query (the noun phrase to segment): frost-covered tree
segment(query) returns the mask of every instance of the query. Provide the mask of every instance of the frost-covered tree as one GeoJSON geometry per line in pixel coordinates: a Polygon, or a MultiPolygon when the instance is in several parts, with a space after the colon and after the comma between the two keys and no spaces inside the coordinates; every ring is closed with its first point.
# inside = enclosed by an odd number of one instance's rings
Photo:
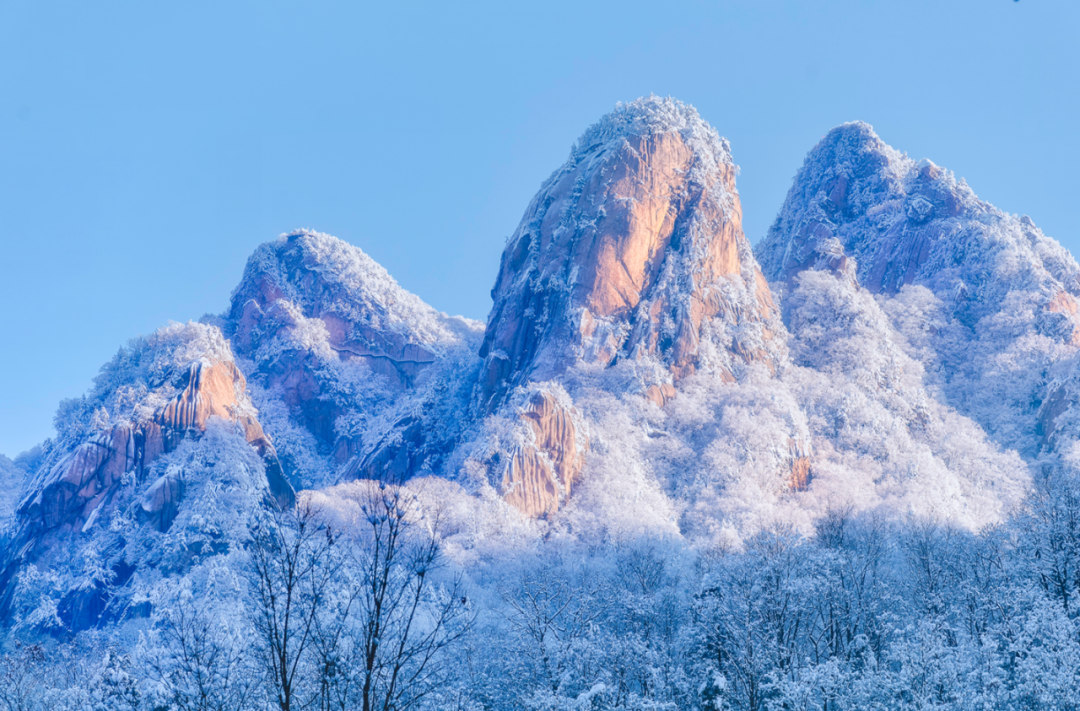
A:
{"type": "Polygon", "coordinates": [[[187,599],[167,608],[156,624],[154,642],[145,652],[148,677],[156,683],[156,698],[171,711],[232,711],[247,708],[259,695],[257,667],[246,646],[250,640],[243,630],[230,625],[231,620],[218,609],[200,610],[187,599]]]}
{"type": "Polygon", "coordinates": [[[321,520],[317,511],[307,504],[278,517],[268,517],[256,534],[251,551],[251,579],[253,587],[253,607],[251,613],[258,649],[272,697],[280,711],[308,708],[318,698],[320,687],[316,640],[319,617],[333,593],[332,587],[343,564],[343,559],[332,528],[321,520]]]}
{"type": "Polygon", "coordinates": [[[303,708],[384,711],[422,708],[453,673],[449,652],[471,628],[471,612],[459,577],[445,575],[438,517],[426,518],[416,510],[416,496],[404,488],[368,482],[340,489],[341,498],[314,497],[304,500],[294,512],[264,523],[252,548],[253,620],[259,651],[276,705],[283,711],[303,708]]]}

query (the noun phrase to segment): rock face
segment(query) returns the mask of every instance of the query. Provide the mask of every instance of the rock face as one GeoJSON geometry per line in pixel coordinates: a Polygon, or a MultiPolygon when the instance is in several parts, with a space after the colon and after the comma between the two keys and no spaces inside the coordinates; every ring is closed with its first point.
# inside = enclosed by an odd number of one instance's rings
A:
{"type": "Polygon", "coordinates": [[[261,246],[249,260],[241,284],[234,292],[226,328],[258,391],[260,410],[277,412],[272,428],[278,441],[290,443],[282,452],[286,467],[298,484],[312,485],[359,477],[406,479],[452,447],[440,426],[428,426],[428,417],[446,403],[447,391],[470,372],[478,344],[479,324],[459,317],[447,317],[397,285],[385,270],[357,248],[327,235],[302,230],[261,246]],[[321,459],[331,463],[323,472],[314,471],[321,459]]]}
{"type": "MultiPolygon", "coordinates": [[[[236,423],[248,443],[255,447],[266,463],[268,485],[280,505],[291,505],[295,494],[283,477],[274,448],[263,432],[247,399],[245,379],[231,360],[199,360],[189,366],[183,388],[146,421],[118,424],[90,436],[41,474],[30,495],[18,508],[20,522],[31,529],[45,531],[61,528],[70,531],[81,531],[93,520],[99,507],[113,501],[127,474],[142,482],[152,463],[165,453],[173,451],[184,438],[204,432],[211,417],[217,417],[236,423]]],[[[158,491],[142,505],[147,516],[155,519],[162,530],[168,527],[170,510],[175,511],[179,491],[158,491]]]]}
{"type": "Polygon", "coordinates": [[[704,367],[731,378],[732,360],[775,362],[781,347],[776,338],[777,312],[741,227],[741,209],[734,181],[736,172],[727,143],[688,106],[673,100],[652,97],[619,107],[580,137],[567,163],[543,184],[505,248],[493,293],[494,302],[480,354],[485,360],[480,394],[482,407],[492,409],[505,400],[507,393],[528,380],[540,381],[555,377],[575,362],[607,366],[625,358],[655,359],[677,379],[704,367]]]}
{"type": "MultiPolygon", "coordinates": [[[[761,362],[774,372],[784,359],[783,328],[774,301],[741,228],[741,207],[735,185],[736,170],[727,142],[689,106],[673,100],[651,97],[618,107],[579,138],[568,161],[541,186],[504,250],[480,356],[484,358],[477,395],[481,414],[512,408],[515,390],[558,379],[570,368],[580,366],[607,368],[627,360],[641,364],[641,395],[662,407],[677,393],[677,382],[698,371],[733,383],[741,363],[761,362]]],[[[561,404],[537,391],[519,414],[533,435],[512,450],[497,481],[506,501],[531,517],[551,515],[566,501],[588,455],[589,436],[571,423],[583,419],[571,403],[561,404]]]]}
{"type": "MultiPolygon", "coordinates": [[[[158,462],[187,442],[200,439],[213,422],[220,422],[233,438],[247,445],[261,461],[254,490],[262,492],[266,505],[291,506],[296,495],[284,476],[273,445],[263,431],[247,393],[245,379],[233,361],[230,348],[216,327],[199,324],[175,324],[127,348],[103,369],[90,396],[69,403],[57,418],[63,432],[27,487],[27,494],[17,509],[15,538],[4,559],[2,605],[6,612],[12,603],[14,575],[25,567],[92,536],[110,519],[120,516],[163,533],[169,530],[184,504],[188,475],[177,469],[160,470],[158,462]]],[[[94,624],[76,611],[85,607],[75,590],[65,603],[72,616],[68,623],[76,627],[94,624]]],[[[99,608],[106,603],[100,590],[92,591],[99,608]]],[[[125,576],[135,569],[124,563],[125,576]]]]}
{"type": "Polygon", "coordinates": [[[568,499],[583,467],[588,441],[576,419],[580,420],[581,414],[549,392],[537,391],[519,415],[529,429],[529,438],[513,452],[500,484],[499,491],[507,502],[529,517],[541,517],[556,513],[560,505],[568,499]]]}

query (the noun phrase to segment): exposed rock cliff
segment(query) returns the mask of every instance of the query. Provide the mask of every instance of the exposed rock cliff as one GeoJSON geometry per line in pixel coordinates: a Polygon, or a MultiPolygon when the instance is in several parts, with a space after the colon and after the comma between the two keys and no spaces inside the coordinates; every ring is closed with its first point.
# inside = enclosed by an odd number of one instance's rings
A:
{"type": "Polygon", "coordinates": [[[519,417],[528,427],[525,440],[512,452],[499,486],[499,491],[507,502],[529,517],[538,517],[555,513],[570,496],[583,467],[588,444],[587,436],[582,430],[581,413],[550,391],[539,390],[534,392],[520,412],[519,417]]]}
{"type": "MultiPolygon", "coordinates": [[[[175,450],[183,438],[203,432],[212,416],[236,423],[245,440],[253,446],[265,460],[268,486],[281,505],[291,505],[294,494],[282,475],[273,446],[263,432],[247,394],[245,380],[228,353],[228,346],[214,327],[192,324],[177,328],[202,331],[198,336],[213,343],[211,352],[185,354],[198,359],[185,366],[174,365],[156,388],[150,383],[124,383],[119,387],[127,391],[142,390],[141,402],[131,404],[131,412],[109,412],[106,404],[94,411],[83,439],[65,452],[62,444],[38,475],[18,510],[20,524],[38,531],[62,528],[74,531],[84,529],[97,515],[98,508],[112,504],[127,475],[144,482],[151,465],[162,455],[175,450]]],[[[158,523],[167,527],[166,509],[175,509],[177,500],[160,492],[142,503],[146,515],[165,519],[158,523]]],[[[176,334],[169,330],[137,347],[151,351],[176,334]]]]}
{"type": "MultiPolygon", "coordinates": [[[[735,184],[736,171],[727,142],[690,107],[675,100],[650,97],[620,106],[581,135],[567,162],[542,185],[506,246],[493,292],[494,303],[480,352],[484,360],[478,392],[481,413],[515,410],[533,435],[514,445],[493,474],[506,500],[530,516],[553,514],[564,504],[585,465],[590,444],[584,429],[569,424],[597,417],[598,413],[580,412],[572,405],[573,387],[562,404],[529,384],[561,380],[569,369],[581,366],[605,369],[626,361],[636,363],[637,381],[632,394],[663,406],[677,394],[677,382],[697,371],[733,383],[742,365],[758,361],[774,373],[785,359],[784,333],[777,309],[741,228],[741,208],[735,184]],[[513,404],[527,396],[526,406],[513,404]]],[[[805,486],[809,471],[805,451],[791,459],[793,486],[805,486]]]]}
{"type": "Polygon", "coordinates": [[[494,304],[480,353],[485,360],[480,396],[483,408],[495,408],[518,384],[554,378],[575,362],[607,366],[623,358],[656,359],[677,379],[702,368],[731,379],[734,360],[775,362],[783,351],[774,304],[741,228],[741,208],[735,186],[735,169],[727,143],[688,106],[673,100],[653,97],[618,107],[579,138],[568,161],[543,184],[505,248],[493,294],[494,304]]]}
{"type": "MultiPolygon", "coordinates": [[[[233,361],[229,346],[216,327],[195,323],[169,326],[148,338],[136,340],[101,371],[89,396],[65,403],[57,417],[60,436],[41,465],[16,512],[16,533],[4,560],[2,605],[8,610],[17,591],[13,576],[25,567],[61,553],[65,547],[84,547],[103,529],[120,518],[131,521],[135,528],[120,539],[137,537],[142,526],[164,533],[170,529],[186,501],[185,490],[193,484],[189,471],[159,464],[187,441],[201,438],[215,420],[227,435],[249,447],[262,461],[252,468],[252,493],[266,505],[290,506],[294,499],[293,489],[285,479],[274,448],[263,431],[247,393],[245,380],[233,361]]],[[[69,614],[65,623],[79,628],[97,622],[81,614],[85,602],[76,589],[61,600],[69,614]]],[[[101,590],[93,589],[99,614],[107,601],[101,590]]],[[[122,565],[124,581],[143,561],[122,565]]]]}

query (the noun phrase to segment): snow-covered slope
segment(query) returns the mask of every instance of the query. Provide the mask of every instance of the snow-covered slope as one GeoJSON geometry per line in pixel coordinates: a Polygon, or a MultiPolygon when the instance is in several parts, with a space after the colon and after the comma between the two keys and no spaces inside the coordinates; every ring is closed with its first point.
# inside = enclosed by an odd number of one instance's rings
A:
{"type": "Polygon", "coordinates": [[[181,575],[208,559],[227,554],[245,541],[247,521],[261,509],[292,505],[295,493],[283,476],[273,445],[262,430],[227,341],[217,327],[197,323],[173,324],[150,336],[134,340],[102,368],[87,396],[63,402],[56,416],[57,438],[46,443],[45,451],[5,536],[1,601],[8,624],[55,631],[84,629],[142,614],[138,609],[162,575],[181,575]]]}
{"type": "Polygon", "coordinates": [[[342,478],[407,478],[422,472],[434,473],[460,427],[462,408],[468,409],[470,374],[476,370],[481,325],[471,320],[442,314],[399,286],[382,267],[359,249],[333,237],[302,230],[261,246],[249,260],[241,283],[235,291],[225,325],[253,387],[254,396],[295,485],[308,487],[332,484],[342,478]]]}
{"type": "Polygon", "coordinates": [[[1080,344],[1080,320],[1076,296],[1080,293],[1080,266],[1064,248],[1040,232],[1029,218],[1009,215],[978,199],[964,181],[926,159],[917,162],[886,145],[866,123],[848,123],[833,130],[808,155],[773,226],[756,251],[767,279],[793,287],[805,269],[841,272],[881,298],[884,311],[905,340],[907,351],[925,367],[928,381],[941,398],[977,421],[1002,445],[1032,458],[1038,453],[1046,426],[1039,421],[1054,363],[1070,358],[1080,344]]]}

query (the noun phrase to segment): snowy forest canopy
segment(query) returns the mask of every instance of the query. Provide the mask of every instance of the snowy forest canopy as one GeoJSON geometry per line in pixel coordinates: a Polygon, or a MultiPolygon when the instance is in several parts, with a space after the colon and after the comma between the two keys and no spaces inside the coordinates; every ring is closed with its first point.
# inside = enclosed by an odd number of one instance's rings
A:
{"type": "Polygon", "coordinates": [[[181,583],[130,647],[104,634],[84,635],[76,642],[15,645],[4,655],[0,703],[4,709],[410,709],[1075,709],[1080,685],[1080,494],[1074,482],[1046,478],[1012,522],[975,533],[923,519],[895,522],[842,509],[828,512],[810,538],[783,526],[760,532],[739,551],[689,547],[669,537],[651,536],[593,545],[550,541],[526,553],[460,570],[439,549],[440,513],[413,489],[357,484],[305,501],[293,515],[265,518],[241,560],[196,573],[195,579],[216,578],[212,596],[194,598],[190,581],[181,583]]]}

